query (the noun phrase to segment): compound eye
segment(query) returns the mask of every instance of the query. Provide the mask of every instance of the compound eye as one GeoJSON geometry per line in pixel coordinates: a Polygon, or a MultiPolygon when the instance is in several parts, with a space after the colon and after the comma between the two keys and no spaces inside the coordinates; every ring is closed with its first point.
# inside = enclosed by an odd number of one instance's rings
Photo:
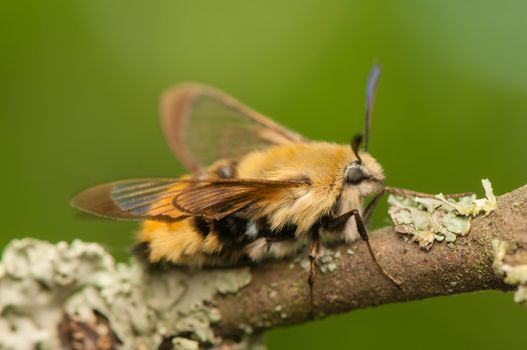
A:
{"type": "Polygon", "coordinates": [[[347,170],[345,175],[345,179],[347,183],[352,184],[357,184],[363,181],[366,177],[366,175],[359,165],[351,165],[347,170]]]}

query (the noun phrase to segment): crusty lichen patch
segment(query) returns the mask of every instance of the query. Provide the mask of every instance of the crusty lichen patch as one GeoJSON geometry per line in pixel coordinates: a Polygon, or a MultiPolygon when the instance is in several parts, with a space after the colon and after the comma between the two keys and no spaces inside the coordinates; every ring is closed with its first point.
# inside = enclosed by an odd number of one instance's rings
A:
{"type": "Polygon", "coordinates": [[[520,253],[514,252],[509,246],[507,242],[499,240],[493,240],[492,244],[494,255],[493,268],[496,275],[504,280],[505,283],[518,287],[515,293],[514,298],[515,302],[525,304],[527,300],[527,256],[523,251],[520,253]]]}
{"type": "Polygon", "coordinates": [[[322,248],[320,255],[316,260],[316,264],[320,270],[323,274],[327,273],[331,273],[337,270],[338,265],[342,254],[338,251],[334,251],[328,248],[322,248]]]}
{"type": "MultiPolygon", "coordinates": [[[[332,273],[336,271],[340,262],[341,257],[341,253],[328,247],[321,247],[320,251],[316,260],[315,261],[315,266],[324,274],[328,273],[332,273]]],[[[310,259],[302,256],[298,256],[294,259],[293,264],[298,262],[304,270],[308,272],[310,269],[310,259]]],[[[352,252],[350,255],[354,253],[352,252]]]]}
{"type": "Polygon", "coordinates": [[[485,192],[485,198],[477,199],[475,195],[468,196],[457,199],[448,199],[442,194],[437,195],[433,198],[415,197],[405,197],[390,195],[388,201],[390,206],[389,213],[395,225],[395,231],[410,236],[412,240],[418,242],[420,247],[426,250],[430,249],[436,241],[455,242],[458,236],[466,235],[470,230],[471,221],[475,216],[486,215],[496,209],[497,203],[496,198],[493,193],[491,183],[485,178],[482,182],[485,192]]]}
{"type": "Polygon", "coordinates": [[[127,264],[118,263],[98,244],[75,241],[71,244],[63,242],[54,244],[32,239],[14,240],[5,250],[0,265],[0,349],[61,349],[57,327],[66,314],[75,321],[93,325],[97,313],[105,317],[123,349],[155,349],[165,340],[170,338],[177,347],[190,349],[205,345],[214,346],[221,342],[212,331],[211,325],[221,319],[219,312],[211,303],[213,296],[218,293],[233,293],[250,283],[251,276],[248,268],[221,270],[207,270],[192,272],[180,269],[171,269],[161,272],[146,272],[142,265],[133,261],[127,264]]]}

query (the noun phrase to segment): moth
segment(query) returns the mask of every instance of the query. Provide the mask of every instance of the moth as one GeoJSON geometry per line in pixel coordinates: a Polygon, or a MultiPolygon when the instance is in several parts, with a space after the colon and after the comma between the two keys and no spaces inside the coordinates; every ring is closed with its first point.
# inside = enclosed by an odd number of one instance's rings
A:
{"type": "Polygon", "coordinates": [[[149,178],[118,181],[95,186],[80,193],[71,201],[74,207],[94,215],[121,220],[141,220],[142,225],[137,235],[137,246],[150,263],[168,262],[176,265],[195,266],[229,266],[247,262],[258,262],[267,257],[280,258],[290,255],[308,243],[310,264],[309,285],[313,285],[315,261],[320,251],[321,239],[328,237],[350,242],[360,238],[366,243],[372,259],[386,277],[397,285],[398,281],[380,267],[369,244],[366,225],[378,200],[385,191],[406,195],[414,192],[384,186],[383,168],[368,152],[370,121],[380,69],[376,65],[370,73],[367,86],[364,149],[360,150],[362,135],[355,136],[350,145],[312,141],[280,125],[216,89],[195,83],[180,84],[168,90],[161,96],[160,111],[165,137],[172,151],[191,174],[176,178],[149,178]],[[365,208],[364,204],[367,197],[373,198],[365,208]]]}

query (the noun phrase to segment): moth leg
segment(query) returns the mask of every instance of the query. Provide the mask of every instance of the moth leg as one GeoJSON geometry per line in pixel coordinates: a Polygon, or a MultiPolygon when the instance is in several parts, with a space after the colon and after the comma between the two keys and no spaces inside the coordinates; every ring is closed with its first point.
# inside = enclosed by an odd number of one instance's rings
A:
{"type": "Polygon", "coordinates": [[[351,210],[351,212],[355,219],[357,229],[361,238],[366,244],[370,255],[372,259],[384,276],[392,282],[399,288],[401,288],[399,281],[393,277],[381,267],[376,258],[369,242],[369,237],[365,225],[359,212],[357,209],[351,210]]]}
{"type": "Polygon", "coordinates": [[[353,216],[353,211],[354,210],[350,211],[333,218],[326,218],[322,223],[323,227],[327,230],[333,232],[341,231],[344,227],[350,217],[353,216]]]}
{"type": "Polygon", "coordinates": [[[368,225],[369,221],[374,210],[379,201],[384,194],[385,192],[384,190],[379,193],[375,195],[375,196],[366,207],[363,213],[363,221],[366,226],[368,225]]]}
{"type": "Polygon", "coordinates": [[[320,236],[318,230],[312,230],[312,233],[309,258],[310,266],[308,282],[310,293],[311,314],[314,310],[314,303],[313,288],[315,279],[316,267],[315,263],[320,251],[320,236]]]}
{"type": "MultiPolygon", "coordinates": [[[[370,255],[372,259],[384,276],[394,283],[400,289],[400,282],[398,281],[383,269],[378,262],[374,254],[370,244],[368,234],[363,220],[360,213],[356,208],[337,217],[326,220],[323,224],[326,229],[334,231],[337,231],[344,228],[344,226],[349,218],[354,217],[356,224],[358,232],[361,238],[366,244],[370,255]]],[[[378,195],[371,201],[376,203],[380,197],[382,193],[378,195]]],[[[372,210],[371,207],[372,204],[368,205],[370,209],[370,215],[372,210]]]]}

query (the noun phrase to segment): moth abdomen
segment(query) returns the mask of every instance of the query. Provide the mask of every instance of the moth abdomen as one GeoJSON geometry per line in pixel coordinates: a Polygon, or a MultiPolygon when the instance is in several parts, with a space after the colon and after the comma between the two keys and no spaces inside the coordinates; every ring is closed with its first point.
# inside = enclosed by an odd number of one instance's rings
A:
{"type": "Polygon", "coordinates": [[[212,219],[211,222],[214,232],[218,235],[219,241],[223,244],[225,248],[236,249],[241,249],[245,245],[255,239],[249,237],[246,233],[249,225],[249,219],[238,217],[234,215],[231,215],[219,220],[212,219]]]}
{"type": "Polygon", "coordinates": [[[164,261],[178,265],[205,266],[224,266],[237,263],[246,258],[257,262],[267,256],[276,257],[281,257],[295,251],[300,244],[295,234],[297,229],[296,225],[288,224],[277,230],[272,230],[268,218],[253,219],[231,215],[219,220],[196,216],[172,223],[152,221],[145,222],[138,238],[140,243],[136,245],[135,253],[152,264],[164,261]]]}
{"type": "Polygon", "coordinates": [[[297,239],[296,235],[297,229],[297,225],[290,223],[285,224],[281,228],[277,230],[272,230],[269,218],[265,217],[257,220],[256,225],[258,229],[258,237],[263,237],[269,242],[285,241],[292,240],[292,241],[297,239]]]}

